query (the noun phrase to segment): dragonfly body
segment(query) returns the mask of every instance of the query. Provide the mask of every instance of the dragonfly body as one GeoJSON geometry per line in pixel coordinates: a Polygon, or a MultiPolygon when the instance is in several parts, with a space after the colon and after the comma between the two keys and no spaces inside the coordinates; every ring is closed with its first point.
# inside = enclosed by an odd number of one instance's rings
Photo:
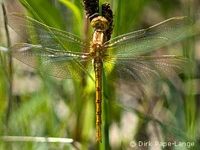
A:
{"type": "Polygon", "coordinates": [[[93,28],[94,28],[94,32],[91,40],[90,53],[90,54],[93,59],[95,75],[95,90],[96,96],[95,100],[96,104],[96,139],[97,141],[101,141],[101,122],[102,98],[102,74],[103,62],[103,58],[105,58],[106,49],[103,46],[107,39],[105,31],[107,30],[108,26],[108,22],[104,17],[100,16],[99,16],[95,18],[94,18],[91,23],[93,28]]]}
{"type": "Polygon", "coordinates": [[[90,72],[92,64],[95,72],[96,108],[96,140],[101,142],[101,116],[102,94],[102,69],[105,70],[106,79],[111,82],[131,84],[145,84],[154,80],[158,80],[164,77],[169,77],[175,74],[183,73],[189,61],[186,57],[172,55],[154,56],[146,56],[147,53],[152,52],[161,47],[183,38],[187,33],[188,28],[191,26],[191,20],[187,17],[177,17],[171,18],[148,28],[118,36],[108,41],[110,32],[106,32],[107,28],[109,31],[109,23],[104,17],[99,16],[92,19],[91,24],[94,30],[90,43],[71,33],[59,30],[48,26],[38,21],[26,16],[18,14],[11,14],[7,16],[9,25],[20,35],[29,42],[27,43],[17,43],[9,47],[9,54],[28,65],[48,74],[60,78],[68,78],[81,79],[83,71],[91,77],[90,72]],[[38,43],[32,44],[32,41],[36,41],[37,38],[38,43]]]}

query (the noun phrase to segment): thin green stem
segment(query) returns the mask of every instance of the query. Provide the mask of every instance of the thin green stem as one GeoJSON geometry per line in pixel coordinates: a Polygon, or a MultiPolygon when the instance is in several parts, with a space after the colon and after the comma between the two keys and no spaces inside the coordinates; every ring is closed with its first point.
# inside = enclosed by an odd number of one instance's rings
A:
{"type": "Polygon", "coordinates": [[[104,70],[102,74],[103,75],[102,82],[103,94],[102,98],[103,104],[103,108],[102,112],[103,112],[102,116],[104,117],[102,117],[103,123],[103,140],[104,148],[108,150],[111,149],[110,146],[109,135],[109,131],[110,125],[109,116],[110,112],[109,111],[109,104],[110,104],[108,99],[106,98],[108,98],[107,94],[108,96],[106,85],[106,76],[104,70]]]}
{"type": "MultiPolygon", "coordinates": [[[[8,125],[8,123],[11,111],[12,101],[12,97],[13,81],[13,70],[12,59],[11,55],[8,55],[8,84],[7,91],[8,89],[7,96],[7,106],[6,121],[7,127],[8,125]]],[[[2,1],[2,7],[4,18],[4,24],[6,36],[7,43],[8,47],[9,47],[11,43],[10,41],[10,37],[7,24],[7,22],[6,13],[7,15],[6,10],[4,3],[2,1]]]]}

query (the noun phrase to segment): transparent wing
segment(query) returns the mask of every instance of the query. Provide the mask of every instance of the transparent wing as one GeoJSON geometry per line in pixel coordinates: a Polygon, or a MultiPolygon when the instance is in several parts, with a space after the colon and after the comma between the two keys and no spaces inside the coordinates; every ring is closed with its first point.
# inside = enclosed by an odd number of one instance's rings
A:
{"type": "Polygon", "coordinates": [[[109,80],[116,82],[122,82],[128,84],[135,84],[133,83],[142,84],[146,84],[153,81],[161,79],[161,78],[170,77],[177,74],[182,73],[189,63],[189,59],[179,56],[169,55],[165,55],[163,56],[158,57],[144,56],[139,56],[129,58],[119,57],[107,57],[107,58],[104,63],[104,69],[106,73],[109,80]]]}
{"type": "Polygon", "coordinates": [[[107,47],[107,52],[109,55],[120,56],[137,56],[142,55],[157,49],[158,48],[166,45],[181,39],[187,36],[188,31],[192,24],[191,20],[187,17],[175,17],[170,19],[169,19],[150,27],[146,29],[138,30],[140,31],[133,32],[116,37],[105,43],[105,47],[107,47]]]}
{"type": "Polygon", "coordinates": [[[89,43],[83,40],[77,36],[72,34],[72,33],[67,32],[53,28],[39,22],[29,17],[19,14],[14,13],[7,15],[7,17],[9,26],[15,30],[19,35],[28,40],[28,42],[42,45],[44,47],[48,47],[54,49],[64,50],[71,51],[81,52],[84,50],[89,50],[89,43]]]}
{"type": "Polygon", "coordinates": [[[9,48],[9,52],[12,56],[26,64],[39,70],[53,76],[60,78],[72,78],[79,79],[83,76],[83,72],[89,74],[89,72],[92,66],[90,57],[88,53],[83,53],[62,51],[49,48],[41,46],[42,45],[35,45],[24,43],[20,43],[14,45],[9,48]]]}

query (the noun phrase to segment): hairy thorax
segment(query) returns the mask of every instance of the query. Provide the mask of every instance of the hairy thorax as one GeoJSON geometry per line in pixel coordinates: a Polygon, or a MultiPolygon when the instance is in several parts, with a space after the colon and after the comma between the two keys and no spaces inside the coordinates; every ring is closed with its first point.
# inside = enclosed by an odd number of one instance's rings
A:
{"type": "Polygon", "coordinates": [[[108,22],[104,17],[100,16],[99,16],[95,18],[94,18],[91,23],[92,27],[94,28],[94,32],[92,36],[90,48],[90,55],[91,55],[93,59],[99,59],[103,58],[104,54],[105,56],[105,51],[104,44],[107,40],[107,38],[105,32],[108,28],[108,22]]]}

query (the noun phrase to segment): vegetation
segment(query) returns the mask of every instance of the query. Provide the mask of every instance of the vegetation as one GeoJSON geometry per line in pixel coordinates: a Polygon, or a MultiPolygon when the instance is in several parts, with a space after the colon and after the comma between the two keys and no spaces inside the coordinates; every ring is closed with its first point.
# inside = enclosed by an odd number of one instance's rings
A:
{"type": "MultiPolygon", "coordinates": [[[[12,92],[9,92],[9,78],[8,55],[1,50],[0,55],[0,135],[19,136],[46,137],[55,137],[70,138],[74,139],[74,143],[59,143],[21,142],[12,142],[0,140],[0,150],[17,149],[23,150],[32,149],[44,150],[45,149],[153,149],[157,146],[161,149],[200,149],[199,112],[200,107],[198,102],[199,98],[199,75],[197,70],[199,59],[199,53],[194,45],[199,45],[199,38],[191,37],[176,44],[164,48],[155,53],[161,55],[172,54],[183,55],[194,62],[188,69],[185,74],[156,82],[149,85],[142,86],[145,94],[141,93],[140,87],[136,85],[130,87],[124,86],[116,88],[115,86],[109,85],[104,81],[103,116],[103,139],[102,143],[96,143],[95,138],[95,93],[94,82],[85,75],[81,81],[73,79],[59,79],[48,76],[29,67],[14,59],[11,74],[13,77],[12,88],[12,92]],[[11,103],[7,100],[10,95],[12,99],[11,103]],[[164,146],[171,143],[172,145],[164,146]]],[[[195,5],[199,0],[190,1],[168,0],[159,1],[147,0],[108,0],[114,13],[114,29],[112,37],[136,30],[142,29],[162,21],[175,16],[189,16],[194,20],[196,19],[198,10],[200,5],[195,5]]],[[[7,7],[15,11],[23,8],[25,14],[30,16],[50,26],[76,34],[86,39],[90,39],[92,33],[92,29],[86,20],[81,0],[73,0],[69,1],[65,0],[19,0],[23,7],[10,2],[5,3],[7,7]],[[87,33],[87,26],[89,30],[87,33]]],[[[6,46],[6,40],[4,27],[0,24],[0,46],[6,46]]],[[[2,12],[0,8],[1,22],[3,21],[2,12]]],[[[100,4],[107,1],[101,0],[100,4]]],[[[14,34],[10,34],[12,40],[14,34]]]]}

